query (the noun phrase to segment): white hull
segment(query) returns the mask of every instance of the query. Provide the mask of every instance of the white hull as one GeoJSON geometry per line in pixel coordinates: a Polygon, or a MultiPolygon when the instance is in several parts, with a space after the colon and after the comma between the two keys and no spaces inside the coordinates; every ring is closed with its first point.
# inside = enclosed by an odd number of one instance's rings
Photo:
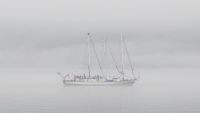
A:
{"type": "Polygon", "coordinates": [[[104,85],[131,85],[135,83],[135,80],[120,81],[105,82],[102,82],[98,81],[100,82],[96,82],[90,81],[92,82],[88,81],[90,82],[79,82],[67,81],[63,80],[64,85],[84,85],[82,86],[87,85],[92,85],[90,86],[94,85],[92,86],[101,85],[99,86],[104,85]]]}

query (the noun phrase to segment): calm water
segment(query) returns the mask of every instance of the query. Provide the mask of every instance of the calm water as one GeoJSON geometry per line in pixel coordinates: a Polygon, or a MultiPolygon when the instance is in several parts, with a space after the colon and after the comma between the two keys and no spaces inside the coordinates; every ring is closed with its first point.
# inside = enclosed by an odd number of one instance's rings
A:
{"type": "Polygon", "coordinates": [[[200,73],[199,69],[193,69],[184,68],[180,69],[140,69],[141,77],[137,83],[132,86],[63,86],[60,78],[55,74],[57,70],[55,69],[0,69],[0,113],[200,113],[200,73]]]}

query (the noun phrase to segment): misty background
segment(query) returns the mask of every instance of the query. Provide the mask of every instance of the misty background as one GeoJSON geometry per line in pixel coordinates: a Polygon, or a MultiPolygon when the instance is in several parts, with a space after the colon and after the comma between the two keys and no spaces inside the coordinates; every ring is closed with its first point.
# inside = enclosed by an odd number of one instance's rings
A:
{"type": "Polygon", "coordinates": [[[149,0],[68,0],[0,0],[0,68],[10,67],[14,68],[19,67],[58,67],[81,68],[85,61],[83,55],[87,37],[86,35],[89,31],[95,39],[97,44],[101,44],[104,37],[108,37],[115,53],[118,53],[117,45],[120,40],[120,33],[123,32],[126,38],[129,51],[135,67],[147,68],[162,67],[200,67],[200,43],[199,45],[200,39],[200,13],[199,0],[149,0]]]}
{"type": "MultiPolygon", "coordinates": [[[[93,113],[191,113],[200,113],[200,87],[200,69],[200,6],[200,0],[0,0],[0,101],[0,113],[93,113]],[[96,44],[96,48],[101,59],[107,59],[102,62],[103,71],[108,71],[107,75],[115,75],[115,72],[106,67],[115,68],[111,58],[104,53],[103,42],[105,37],[109,39],[109,43],[117,60],[119,66],[120,60],[120,34],[123,32],[133,64],[135,68],[135,75],[138,76],[141,72],[141,77],[133,85],[129,86],[120,85],[111,87],[105,86],[87,86],[73,87],[63,86],[62,80],[55,72],[82,74],[82,69],[85,71],[87,63],[87,34],[89,31],[96,44]]],[[[93,54],[92,53],[92,59],[94,68],[97,64],[93,54]]]]}

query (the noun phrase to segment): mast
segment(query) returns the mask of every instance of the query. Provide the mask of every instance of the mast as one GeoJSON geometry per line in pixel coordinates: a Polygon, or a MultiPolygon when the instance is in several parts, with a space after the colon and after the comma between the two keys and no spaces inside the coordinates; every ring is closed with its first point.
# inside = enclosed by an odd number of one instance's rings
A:
{"type": "Polygon", "coordinates": [[[89,79],[91,76],[91,72],[90,68],[91,62],[90,49],[90,33],[86,34],[88,35],[88,71],[89,79]]]}
{"type": "Polygon", "coordinates": [[[135,80],[136,78],[134,74],[134,70],[132,62],[128,51],[127,46],[125,39],[123,39],[123,41],[126,53],[128,58],[129,64],[131,68],[132,74],[134,78],[135,80]]]}
{"type": "Polygon", "coordinates": [[[104,37],[104,54],[106,54],[106,47],[107,43],[106,45],[107,39],[108,38],[104,37]]]}
{"type": "MultiPolygon", "coordinates": [[[[103,54],[104,54],[103,60],[104,66],[106,62],[105,61],[105,60],[107,56],[107,52],[106,49],[107,51],[106,47],[106,43],[107,39],[108,38],[104,37],[104,50],[103,54]]],[[[107,77],[107,70],[108,69],[104,68],[104,77],[107,77]]]]}
{"type": "Polygon", "coordinates": [[[102,75],[104,75],[103,72],[102,67],[100,61],[100,60],[96,51],[95,45],[94,41],[90,38],[90,40],[94,53],[96,57],[96,59],[98,63],[98,65],[100,69],[102,75]]]}
{"type": "Polygon", "coordinates": [[[121,64],[122,68],[121,73],[123,76],[123,81],[124,79],[124,51],[123,44],[124,46],[123,41],[123,34],[121,32],[121,64]]]}
{"type": "Polygon", "coordinates": [[[108,47],[109,52],[114,64],[116,69],[119,74],[120,72],[120,70],[117,64],[116,59],[115,59],[110,46],[108,42],[107,44],[107,40],[105,41],[106,45],[105,43],[106,47],[108,47]]]}

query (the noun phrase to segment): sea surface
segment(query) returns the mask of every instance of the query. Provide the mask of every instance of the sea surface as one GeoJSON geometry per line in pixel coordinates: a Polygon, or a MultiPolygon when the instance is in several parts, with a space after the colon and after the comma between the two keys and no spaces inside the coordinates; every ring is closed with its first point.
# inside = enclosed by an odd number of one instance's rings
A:
{"type": "Polygon", "coordinates": [[[141,69],[137,69],[140,73],[140,78],[134,85],[130,86],[64,86],[60,77],[55,73],[60,69],[50,69],[18,68],[2,68],[0,71],[0,113],[200,113],[200,68],[163,68],[141,69]]]}

